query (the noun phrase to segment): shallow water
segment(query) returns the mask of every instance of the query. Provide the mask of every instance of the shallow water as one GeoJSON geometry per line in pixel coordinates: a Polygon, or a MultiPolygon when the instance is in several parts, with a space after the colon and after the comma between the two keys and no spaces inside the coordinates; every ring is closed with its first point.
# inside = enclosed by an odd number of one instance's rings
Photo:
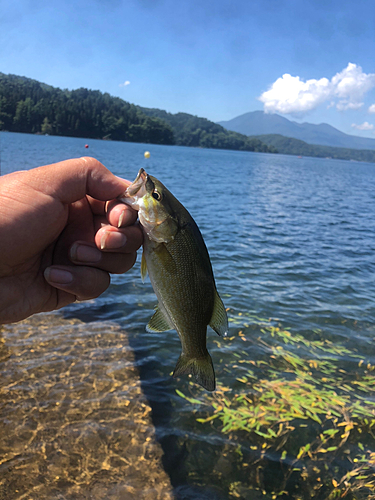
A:
{"type": "Polygon", "coordinates": [[[0,397],[0,499],[21,499],[36,500],[92,498],[99,499],[172,499],[170,481],[162,466],[162,450],[155,440],[155,431],[151,418],[151,409],[143,393],[133,354],[128,345],[126,332],[110,322],[83,323],[78,320],[65,320],[58,314],[41,314],[14,326],[5,326],[1,332],[5,341],[0,352],[1,368],[0,397]]]}
{"type": "MultiPolygon", "coordinates": [[[[268,355],[259,337],[265,319],[310,341],[326,340],[355,352],[356,359],[343,352],[335,357],[337,369],[359,376],[358,359],[371,367],[375,364],[375,171],[373,164],[261,154],[109,142],[80,139],[0,133],[2,174],[87,154],[95,156],[116,174],[132,180],[141,166],[164,182],[189,210],[201,229],[211,256],[218,288],[231,317],[231,340],[219,340],[211,330],[208,334],[208,343],[219,383],[233,391],[241,390],[242,365],[235,365],[239,357],[256,362],[268,355]],[[147,148],[152,157],[145,161],[143,154],[147,148]]],[[[104,357],[105,363],[95,364],[95,383],[102,388],[102,396],[98,397],[85,364],[74,361],[74,350],[66,351],[66,343],[74,344],[76,337],[72,330],[63,335],[52,324],[43,329],[43,348],[34,359],[31,351],[40,340],[35,332],[19,346],[12,345],[19,327],[6,327],[3,333],[7,355],[0,365],[2,398],[12,402],[11,413],[2,405],[0,412],[1,427],[12,437],[2,444],[2,454],[14,447],[14,457],[0,469],[7,475],[7,498],[28,498],[16,493],[17,475],[28,460],[25,446],[31,438],[43,451],[34,457],[34,468],[50,467],[60,478],[62,469],[69,470],[66,477],[78,478],[71,471],[77,467],[68,452],[69,462],[58,461],[48,445],[52,441],[43,432],[55,417],[50,400],[55,402],[79,400],[86,413],[80,423],[82,435],[98,434],[97,412],[106,412],[106,393],[110,394],[122,358],[120,333],[115,343],[102,346],[89,340],[93,326],[99,335],[106,335],[110,323],[119,333],[125,331],[134,366],[141,379],[142,396],[152,409],[153,436],[163,451],[161,474],[167,472],[176,498],[256,498],[257,490],[246,493],[256,482],[255,466],[244,474],[230,452],[233,442],[243,444],[242,454],[251,463],[251,442],[243,435],[227,437],[218,427],[196,423],[195,407],[177,395],[175,389],[202,399],[205,392],[185,379],[173,380],[170,376],[180,352],[180,344],[176,333],[148,334],[145,327],[156,303],[150,282],[141,283],[138,263],[128,274],[113,277],[110,289],[97,300],[70,306],[60,313],[67,322],[79,320],[82,330],[81,352],[84,358],[104,357]],[[39,414],[42,407],[44,419],[36,425],[34,416],[25,416],[26,405],[39,414]],[[38,373],[42,366],[49,373],[43,381],[49,391],[39,390],[38,373]],[[74,363],[74,375],[61,390],[62,375],[74,363]]],[[[99,438],[100,462],[88,451],[85,467],[98,473],[103,464],[109,463],[110,473],[102,472],[101,490],[92,491],[92,475],[77,494],[73,484],[52,490],[60,498],[100,498],[112,490],[114,498],[124,498],[123,480],[130,473],[116,462],[106,462],[113,449],[124,444],[114,436],[128,425],[127,410],[118,401],[133,399],[115,386],[116,401],[121,407],[121,417],[105,423],[105,439],[99,438]]],[[[270,453],[262,470],[264,487],[277,480],[279,457],[270,453]]],[[[77,417],[73,411],[65,413],[63,424],[58,417],[51,428],[69,428],[77,417]]],[[[370,432],[364,440],[368,449],[375,451],[373,436],[370,432]]],[[[315,356],[302,346],[299,352],[303,356],[315,356]]],[[[145,471],[152,462],[147,458],[144,464],[145,471]]],[[[273,346],[278,347],[278,338],[272,338],[273,346]]],[[[37,483],[30,481],[30,492],[37,483]]],[[[76,451],[69,445],[73,458],[76,451]]]]}

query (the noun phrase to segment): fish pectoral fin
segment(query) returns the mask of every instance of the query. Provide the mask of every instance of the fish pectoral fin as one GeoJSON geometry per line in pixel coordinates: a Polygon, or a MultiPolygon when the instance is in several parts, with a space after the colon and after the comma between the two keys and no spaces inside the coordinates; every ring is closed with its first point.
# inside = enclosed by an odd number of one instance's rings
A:
{"type": "Polygon", "coordinates": [[[147,265],[144,250],[142,254],[141,265],[141,278],[143,283],[144,283],[147,275],[147,265]]]}
{"type": "Polygon", "coordinates": [[[146,331],[150,333],[155,332],[162,332],[173,329],[173,326],[171,326],[168,319],[158,305],[155,312],[149,322],[146,328],[146,331]]]}
{"type": "Polygon", "coordinates": [[[226,336],[228,333],[228,320],[226,311],[223,303],[217,291],[215,291],[214,307],[212,316],[209,325],[219,336],[226,336]]]}
{"type": "Polygon", "coordinates": [[[173,375],[175,377],[186,374],[192,374],[196,382],[208,391],[214,391],[216,386],[215,379],[215,375],[212,360],[208,350],[206,356],[199,358],[194,358],[181,354],[177,362],[173,375]]]}
{"type": "Polygon", "coordinates": [[[168,275],[176,275],[177,273],[177,267],[172,255],[171,254],[168,249],[168,248],[167,244],[163,243],[162,243],[155,248],[155,254],[157,255],[159,263],[161,264],[164,270],[164,271],[168,273],[168,275]]]}

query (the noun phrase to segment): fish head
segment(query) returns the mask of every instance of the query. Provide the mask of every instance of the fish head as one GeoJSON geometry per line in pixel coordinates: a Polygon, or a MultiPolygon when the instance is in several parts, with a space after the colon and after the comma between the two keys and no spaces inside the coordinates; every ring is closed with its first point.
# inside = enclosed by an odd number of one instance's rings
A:
{"type": "Polygon", "coordinates": [[[138,211],[139,221],[145,233],[149,239],[159,243],[167,243],[174,239],[178,229],[178,222],[173,212],[170,202],[171,194],[163,184],[155,178],[147,174],[141,167],[135,180],[127,189],[123,195],[119,197],[119,200],[129,205],[133,208],[138,211]]]}

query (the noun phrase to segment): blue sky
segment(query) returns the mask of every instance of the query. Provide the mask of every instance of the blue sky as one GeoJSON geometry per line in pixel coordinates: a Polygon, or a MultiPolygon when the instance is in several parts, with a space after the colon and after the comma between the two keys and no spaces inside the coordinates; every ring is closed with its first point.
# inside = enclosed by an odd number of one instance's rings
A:
{"type": "Polygon", "coordinates": [[[173,113],[182,111],[217,121],[230,119],[246,112],[260,109],[281,114],[290,119],[315,123],[326,122],[349,134],[375,137],[375,4],[373,0],[147,0],[62,0],[55,2],[40,0],[0,0],[0,72],[26,76],[58,87],[71,89],[84,87],[110,93],[138,105],[164,109],[173,113]]]}

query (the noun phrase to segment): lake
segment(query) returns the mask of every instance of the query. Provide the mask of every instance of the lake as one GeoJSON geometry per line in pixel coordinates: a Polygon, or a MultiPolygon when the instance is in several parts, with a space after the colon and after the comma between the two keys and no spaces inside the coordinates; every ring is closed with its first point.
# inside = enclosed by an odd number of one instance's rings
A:
{"type": "Polygon", "coordinates": [[[140,167],[160,179],[190,211],[201,230],[209,250],[218,290],[229,313],[230,335],[222,340],[210,329],[206,340],[215,366],[218,389],[211,395],[185,377],[174,381],[171,375],[181,350],[177,333],[148,334],[144,329],[157,302],[149,280],[142,284],[140,276],[140,255],[134,268],[125,275],[113,276],[109,289],[96,300],[74,304],[57,313],[34,317],[29,323],[3,327],[0,351],[0,458],[0,499],[62,498],[67,499],[134,498],[128,478],[138,469],[137,498],[216,499],[239,498],[248,499],[267,498],[324,499],[349,492],[347,498],[375,498],[375,166],[371,164],[278,155],[101,141],[97,140],[0,133],[1,175],[87,154],[95,157],[114,173],[133,181],[140,167]],[[142,488],[142,474],[149,474],[158,455],[140,451],[150,440],[161,450],[151,489],[142,488]],[[123,440],[139,421],[143,430],[135,432],[132,453],[123,440]],[[139,411],[142,405],[150,410],[144,423],[139,411]],[[151,151],[150,159],[144,159],[145,150],[151,151]]]}

